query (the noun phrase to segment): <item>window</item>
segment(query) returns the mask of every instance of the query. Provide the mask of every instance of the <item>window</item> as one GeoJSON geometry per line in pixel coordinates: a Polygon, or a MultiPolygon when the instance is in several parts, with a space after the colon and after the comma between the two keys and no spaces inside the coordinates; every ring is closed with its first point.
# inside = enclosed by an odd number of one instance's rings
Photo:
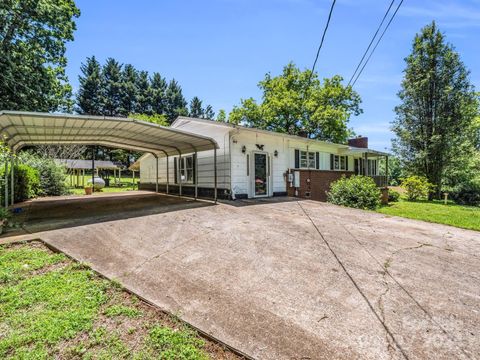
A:
{"type": "Polygon", "coordinates": [[[316,165],[315,152],[300,151],[300,168],[306,168],[315,169],[316,165]]]}
{"type": "MultiPolygon", "coordinates": [[[[195,169],[194,155],[189,155],[191,156],[186,156],[181,158],[181,160],[179,170],[180,180],[181,178],[182,183],[189,183],[193,184],[195,180],[194,178],[195,176],[195,172],[194,167],[195,169]]],[[[174,160],[179,161],[179,157],[174,160]]],[[[178,179],[176,182],[179,183],[178,179]]]]}
{"type": "Polygon", "coordinates": [[[348,160],[347,156],[333,155],[333,153],[331,157],[332,163],[331,169],[334,170],[340,170],[338,171],[344,170],[344,171],[348,170],[348,160]]]}

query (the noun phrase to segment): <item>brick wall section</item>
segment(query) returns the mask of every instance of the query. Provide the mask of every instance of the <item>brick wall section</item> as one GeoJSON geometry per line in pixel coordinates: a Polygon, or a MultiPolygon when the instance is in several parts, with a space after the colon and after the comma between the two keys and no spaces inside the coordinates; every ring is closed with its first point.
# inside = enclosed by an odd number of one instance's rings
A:
{"type": "Polygon", "coordinates": [[[368,148],[368,137],[356,137],[358,138],[349,139],[348,141],[348,145],[351,146],[361,148],[368,148]]]}
{"type": "MultiPolygon", "coordinates": [[[[330,188],[331,183],[339,179],[344,175],[348,177],[355,173],[351,171],[339,171],[317,170],[300,170],[300,186],[298,189],[298,197],[303,198],[308,198],[319,201],[327,201],[326,193],[330,188]],[[309,184],[306,179],[311,179],[309,184]],[[308,196],[308,192],[310,192],[310,196],[308,196]]],[[[290,186],[289,182],[287,185],[287,191],[289,196],[295,196],[295,188],[290,186]]]]}

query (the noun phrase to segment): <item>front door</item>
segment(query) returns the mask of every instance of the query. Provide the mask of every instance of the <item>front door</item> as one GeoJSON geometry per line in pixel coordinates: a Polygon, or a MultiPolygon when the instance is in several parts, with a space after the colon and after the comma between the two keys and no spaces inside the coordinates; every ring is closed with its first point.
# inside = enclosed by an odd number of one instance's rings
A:
{"type": "Polygon", "coordinates": [[[268,196],[268,154],[264,153],[255,152],[253,161],[254,165],[254,173],[253,171],[254,179],[254,185],[253,183],[254,191],[254,196],[257,197],[268,196]]]}

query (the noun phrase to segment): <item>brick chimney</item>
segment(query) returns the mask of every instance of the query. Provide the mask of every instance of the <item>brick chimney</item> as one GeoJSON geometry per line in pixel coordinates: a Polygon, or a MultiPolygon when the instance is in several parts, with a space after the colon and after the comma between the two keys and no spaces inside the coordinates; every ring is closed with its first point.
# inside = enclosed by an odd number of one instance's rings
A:
{"type": "Polygon", "coordinates": [[[353,147],[364,148],[368,148],[368,137],[366,137],[358,136],[358,137],[351,139],[348,140],[348,145],[353,147]]]}

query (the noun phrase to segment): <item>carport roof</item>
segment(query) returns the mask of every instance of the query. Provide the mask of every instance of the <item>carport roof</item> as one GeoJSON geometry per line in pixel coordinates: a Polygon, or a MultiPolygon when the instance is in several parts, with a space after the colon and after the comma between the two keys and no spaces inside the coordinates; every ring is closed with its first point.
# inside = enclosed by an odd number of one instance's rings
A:
{"type": "Polygon", "coordinates": [[[30,112],[0,111],[0,131],[7,145],[16,151],[25,146],[43,144],[73,144],[98,145],[152,153],[158,156],[184,154],[199,151],[212,150],[219,147],[213,139],[184,131],[134,119],[97,116],[91,116],[64,114],[57,114],[30,112]]]}

